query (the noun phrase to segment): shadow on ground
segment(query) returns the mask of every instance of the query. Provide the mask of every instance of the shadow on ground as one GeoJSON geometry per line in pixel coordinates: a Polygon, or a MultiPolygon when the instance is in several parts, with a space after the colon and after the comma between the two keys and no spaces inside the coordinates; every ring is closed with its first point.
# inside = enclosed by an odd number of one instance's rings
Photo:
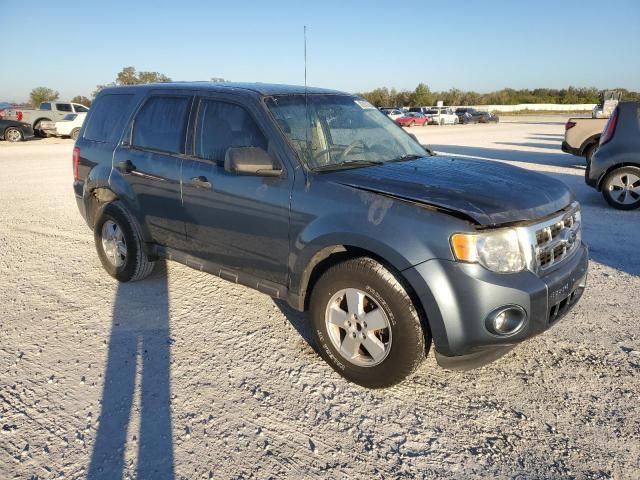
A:
{"type": "Polygon", "coordinates": [[[87,476],[89,480],[122,478],[126,468],[124,455],[129,442],[137,451],[137,468],[135,477],[139,479],[174,479],[174,466],[171,415],[169,307],[166,263],[158,262],[153,275],[143,282],[125,283],[118,284],[115,298],[98,429],[87,476]],[[130,421],[138,406],[140,420],[139,431],[132,431],[130,421]],[[134,401],[139,398],[139,406],[134,405],[134,401]],[[136,397],[136,385],[140,393],[136,397]]]}

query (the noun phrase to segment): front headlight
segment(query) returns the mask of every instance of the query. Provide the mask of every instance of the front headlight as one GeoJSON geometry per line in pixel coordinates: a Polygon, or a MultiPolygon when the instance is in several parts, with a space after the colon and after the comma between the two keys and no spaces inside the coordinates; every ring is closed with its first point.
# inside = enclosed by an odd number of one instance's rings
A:
{"type": "Polygon", "coordinates": [[[502,273],[509,273],[523,271],[526,266],[525,258],[519,241],[517,232],[513,229],[507,228],[484,233],[457,233],[451,236],[451,244],[453,252],[457,260],[472,263],[479,263],[491,271],[502,273]]]}

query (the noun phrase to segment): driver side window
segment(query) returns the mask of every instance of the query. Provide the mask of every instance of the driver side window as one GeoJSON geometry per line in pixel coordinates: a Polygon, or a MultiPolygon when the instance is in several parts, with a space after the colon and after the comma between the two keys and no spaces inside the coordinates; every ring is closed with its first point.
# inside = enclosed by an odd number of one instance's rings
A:
{"type": "Polygon", "coordinates": [[[220,165],[224,164],[225,156],[228,149],[232,147],[258,147],[267,151],[268,143],[255,121],[243,107],[230,103],[215,100],[203,99],[200,104],[198,111],[195,138],[195,152],[197,157],[213,161],[220,165]]]}

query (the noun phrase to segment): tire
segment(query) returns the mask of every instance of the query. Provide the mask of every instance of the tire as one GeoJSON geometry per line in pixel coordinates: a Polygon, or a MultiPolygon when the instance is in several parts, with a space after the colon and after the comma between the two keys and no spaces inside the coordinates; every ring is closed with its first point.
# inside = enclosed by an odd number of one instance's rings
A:
{"type": "Polygon", "coordinates": [[[454,121],[453,124],[455,125],[459,124],[459,120],[457,116],[455,119],[454,117],[454,121]]]}
{"type": "Polygon", "coordinates": [[[3,136],[6,141],[14,143],[19,142],[24,140],[24,137],[21,131],[17,128],[13,127],[8,127],[4,132],[3,136]]]}
{"type": "Polygon", "coordinates": [[[359,257],[338,264],[330,268],[320,277],[311,294],[310,309],[314,338],[319,354],[334,370],[348,380],[368,388],[379,388],[391,386],[400,382],[416,370],[426,355],[425,345],[430,345],[431,338],[411,298],[396,276],[378,262],[368,257],[359,257]],[[356,316],[349,316],[356,308],[348,307],[358,305],[356,316]],[[381,329],[372,330],[373,321],[381,329]],[[340,351],[352,352],[347,354],[340,351]]]}
{"type": "Polygon", "coordinates": [[[444,119],[441,119],[439,124],[440,126],[444,126],[445,122],[444,123],[444,119]]]}
{"type": "Polygon", "coordinates": [[[610,206],[620,210],[633,210],[640,207],[640,168],[631,166],[627,166],[618,168],[610,172],[605,178],[602,184],[602,193],[605,200],[610,206]]]}
{"type": "Polygon", "coordinates": [[[78,138],[80,129],[79,128],[75,128],[71,131],[70,138],[75,141],[78,138]]]}
{"type": "Polygon", "coordinates": [[[597,149],[599,145],[598,143],[594,143],[586,148],[584,154],[587,164],[589,164],[593,155],[597,149]]]}
{"type": "Polygon", "coordinates": [[[413,122],[410,122],[409,127],[411,127],[415,126],[415,121],[411,121],[413,122]]]}
{"type": "Polygon", "coordinates": [[[138,224],[129,212],[117,200],[105,206],[94,228],[94,238],[97,252],[104,269],[113,277],[122,282],[142,280],[150,274],[155,266],[155,262],[149,260],[142,247],[142,238],[138,224]],[[108,238],[110,232],[113,237],[108,238]]]}

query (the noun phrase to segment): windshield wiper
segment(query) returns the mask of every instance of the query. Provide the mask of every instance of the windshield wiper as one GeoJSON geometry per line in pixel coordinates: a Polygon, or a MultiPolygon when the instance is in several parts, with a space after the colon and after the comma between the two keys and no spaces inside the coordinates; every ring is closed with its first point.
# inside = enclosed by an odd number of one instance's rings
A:
{"type": "Polygon", "coordinates": [[[396,162],[400,162],[404,161],[415,160],[421,158],[425,157],[424,156],[412,154],[406,154],[401,156],[387,161],[387,163],[396,162]]]}
{"type": "Polygon", "coordinates": [[[346,168],[368,166],[379,165],[383,165],[385,162],[377,160],[346,160],[340,162],[329,164],[324,165],[313,168],[313,171],[325,171],[337,169],[346,168]]]}

